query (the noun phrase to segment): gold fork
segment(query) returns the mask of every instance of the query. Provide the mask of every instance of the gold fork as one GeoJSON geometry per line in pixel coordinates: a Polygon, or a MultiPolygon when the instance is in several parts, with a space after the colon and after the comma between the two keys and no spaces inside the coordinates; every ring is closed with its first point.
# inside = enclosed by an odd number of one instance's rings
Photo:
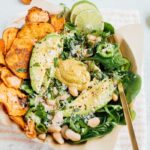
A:
{"type": "Polygon", "coordinates": [[[132,123],[131,117],[128,104],[126,98],[124,91],[124,89],[122,84],[121,81],[118,85],[118,88],[119,92],[122,105],[125,118],[126,124],[127,124],[130,137],[133,149],[134,150],[139,150],[138,145],[135,134],[134,129],[132,123]]]}

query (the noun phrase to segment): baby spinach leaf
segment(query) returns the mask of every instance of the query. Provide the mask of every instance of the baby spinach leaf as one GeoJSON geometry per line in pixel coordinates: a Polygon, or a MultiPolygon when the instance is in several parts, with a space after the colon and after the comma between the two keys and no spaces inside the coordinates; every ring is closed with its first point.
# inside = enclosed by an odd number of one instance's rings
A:
{"type": "MultiPolygon", "coordinates": [[[[136,112],[131,108],[129,109],[132,121],[134,120],[136,116],[136,112]]],[[[126,125],[126,122],[124,118],[122,118],[119,123],[121,125],[126,125]]]]}
{"type": "Polygon", "coordinates": [[[124,67],[122,66],[129,64],[129,61],[125,58],[122,57],[118,55],[116,55],[112,58],[104,58],[97,54],[95,56],[87,58],[87,60],[93,60],[97,62],[98,62],[103,65],[106,70],[111,70],[109,71],[113,70],[117,69],[118,70],[122,68],[120,67],[124,67]]]}
{"type": "Polygon", "coordinates": [[[109,32],[110,34],[114,34],[115,33],[115,29],[114,28],[110,23],[106,22],[104,22],[104,32],[107,32],[105,33],[109,32]]]}
{"type": "Polygon", "coordinates": [[[123,82],[122,80],[125,89],[125,93],[129,104],[130,103],[135,99],[135,98],[139,92],[141,88],[142,81],[140,76],[139,75],[132,72],[128,72],[128,74],[123,78],[123,82]]]}

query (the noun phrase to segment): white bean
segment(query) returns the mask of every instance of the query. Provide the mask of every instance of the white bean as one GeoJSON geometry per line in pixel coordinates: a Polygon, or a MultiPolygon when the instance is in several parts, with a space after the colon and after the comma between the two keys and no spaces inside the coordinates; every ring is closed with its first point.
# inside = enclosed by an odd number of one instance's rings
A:
{"type": "Polygon", "coordinates": [[[66,125],[64,125],[61,130],[62,137],[67,140],[68,138],[66,135],[66,131],[68,128],[68,126],[66,125]]]}
{"type": "Polygon", "coordinates": [[[100,42],[101,41],[101,37],[98,37],[94,35],[90,34],[88,34],[87,37],[89,42],[93,43],[94,44],[96,42],[100,42]]]}
{"type": "Polygon", "coordinates": [[[81,135],[77,133],[70,129],[67,129],[65,133],[69,140],[70,139],[72,141],[79,141],[81,139],[81,135]]]}
{"type": "Polygon", "coordinates": [[[53,91],[56,96],[58,93],[58,91],[56,87],[55,88],[54,86],[53,91]]]}
{"type": "Polygon", "coordinates": [[[38,137],[39,139],[44,140],[46,139],[46,134],[44,132],[43,134],[39,134],[38,137]]]}
{"type": "Polygon", "coordinates": [[[118,99],[118,95],[114,93],[112,95],[113,102],[114,100],[116,102],[118,99]]]}
{"type": "Polygon", "coordinates": [[[53,133],[52,135],[55,141],[60,144],[64,144],[64,140],[62,136],[59,132],[55,132],[57,133],[53,133]]]}
{"type": "Polygon", "coordinates": [[[76,87],[69,87],[68,90],[69,88],[69,93],[73,96],[78,96],[78,91],[76,87]]]}
{"type": "Polygon", "coordinates": [[[92,42],[92,41],[96,41],[96,39],[97,37],[93,35],[89,34],[87,36],[88,40],[92,42]]]}
{"type": "Polygon", "coordinates": [[[48,127],[48,131],[49,133],[60,132],[61,131],[61,127],[57,125],[52,125],[48,127]]]}
{"type": "Polygon", "coordinates": [[[99,42],[103,39],[101,37],[97,37],[96,42],[99,42]]]}
{"type": "Polygon", "coordinates": [[[88,57],[92,55],[93,54],[88,53],[88,50],[87,49],[83,49],[82,51],[82,55],[85,57],[88,57]]]}
{"type": "Polygon", "coordinates": [[[88,120],[88,126],[89,126],[93,128],[99,125],[100,123],[100,119],[97,117],[93,117],[95,118],[92,118],[88,120]]]}
{"type": "Polygon", "coordinates": [[[67,94],[64,94],[60,96],[56,99],[61,100],[65,100],[71,95],[67,94]]]}
{"type": "Polygon", "coordinates": [[[47,102],[46,103],[51,106],[55,106],[56,104],[57,103],[53,100],[47,100],[47,102]]]}
{"type": "Polygon", "coordinates": [[[52,122],[54,125],[61,125],[63,122],[63,115],[62,111],[57,111],[59,112],[55,112],[57,113],[55,114],[53,119],[52,122]]]}

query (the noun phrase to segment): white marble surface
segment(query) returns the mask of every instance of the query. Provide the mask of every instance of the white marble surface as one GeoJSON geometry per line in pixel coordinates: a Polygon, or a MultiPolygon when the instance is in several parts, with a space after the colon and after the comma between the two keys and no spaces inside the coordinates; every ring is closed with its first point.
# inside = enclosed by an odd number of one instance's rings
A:
{"type": "MultiPolygon", "coordinates": [[[[133,10],[137,10],[140,12],[142,24],[143,26],[145,37],[144,42],[145,40],[144,47],[145,47],[143,51],[144,55],[144,61],[143,68],[144,74],[143,83],[145,94],[146,99],[147,103],[147,109],[148,129],[148,144],[150,142],[150,99],[148,94],[150,93],[150,86],[149,88],[150,82],[150,0],[91,0],[94,2],[98,5],[99,8],[113,8],[118,9],[133,10]]],[[[5,27],[6,23],[7,25],[8,20],[12,19],[14,16],[18,15],[18,13],[23,11],[27,9],[25,5],[21,5],[19,1],[20,0],[5,0],[3,1],[1,0],[0,9],[0,30],[5,27]]],[[[61,2],[62,2],[71,6],[76,0],[58,0],[52,1],[54,0],[48,0],[50,1],[58,4],[61,2]]],[[[147,145],[149,146],[150,145],[150,144],[147,145]]]]}

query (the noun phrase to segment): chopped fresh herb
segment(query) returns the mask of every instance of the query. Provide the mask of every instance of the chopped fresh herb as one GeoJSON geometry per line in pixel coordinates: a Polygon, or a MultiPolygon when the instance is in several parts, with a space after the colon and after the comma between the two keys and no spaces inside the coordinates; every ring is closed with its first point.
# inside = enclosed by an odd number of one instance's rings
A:
{"type": "Polygon", "coordinates": [[[60,57],[64,60],[68,58],[69,57],[69,53],[64,51],[62,52],[60,57]]]}
{"type": "Polygon", "coordinates": [[[58,58],[55,57],[54,60],[54,67],[58,67],[58,58]]]}
{"type": "Polygon", "coordinates": [[[22,72],[26,72],[28,71],[24,68],[21,68],[17,69],[17,72],[24,73],[22,72]]]}
{"type": "Polygon", "coordinates": [[[62,45],[60,44],[57,45],[59,46],[57,47],[62,48],[62,45]]]}
{"type": "Polygon", "coordinates": [[[36,108],[36,110],[35,115],[36,115],[41,118],[41,119],[43,122],[47,120],[47,114],[43,105],[40,103],[36,108]]]}
{"type": "Polygon", "coordinates": [[[69,22],[68,21],[65,25],[65,30],[75,30],[75,25],[69,22]]]}
{"type": "Polygon", "coordinates": [[[36,67],[40,67],[40,64],[38,63],[34,63],[33,66],[36,67]]]}

